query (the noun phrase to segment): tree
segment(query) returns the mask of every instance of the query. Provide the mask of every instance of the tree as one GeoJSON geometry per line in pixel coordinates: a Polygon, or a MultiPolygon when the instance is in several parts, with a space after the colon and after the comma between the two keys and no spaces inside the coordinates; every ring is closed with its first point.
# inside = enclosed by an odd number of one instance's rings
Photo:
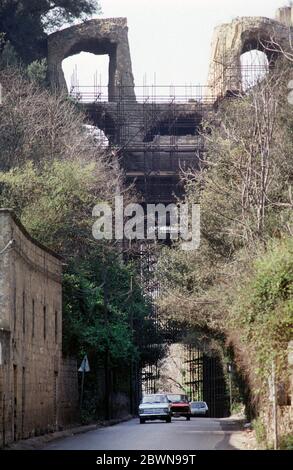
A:
{"type": "Polygon", "coordinates": [[[105,351],[109,349],[109,365],[115,366],[129,363],[131,359],[139,360],[139,353],[144,353],[144,344],[142,340],[148,328],[147,318],[150,310],[150,305],[148,299],[144,297],[135,266],[130,263],[126,264],[112,254],[103,263],[102,247],[98,246],[90,259],[84,260],[77,258],[71,262],[64,279],[64,316],[65,334],[64,349],[66,353],[83,355],[86,351],[90,355],[94,354],[102,358],[105,351]],[[107,319],[105,315],[105,296],[104,289],[107,289],[107,319]],[[107,274],[105,281],[105,270],[107,274]]]}
{"type": "Polygon", "coordinates": [[[5,40],[9,41],[22,61],[26,64],[38,59],[46,58],[46,44],[47,32],[71,23],[76,19],[83,20],[95,13],[99,13],[99,5],[97,0],[57,0],[53,1],[49,0],[2,0],[0,4],[0,31],[5,34],[5,40]]]}
{"type": "Polygon", "coordinates": [[[202,231],[204,236],[217,251],[228,257],[234,254],[237,250],[261,240],[265,243],[267,239],[284,231],[292,235],[292,175],[293,171],[292,158],[292,117],[291,108],[287,101],[287,92],[288,70],[283,69],[268,77],[260,84],[254,87],[242,98],[226,101],[220,108],[215,118],[205,125],[209,132],[205,136],[207,156],[200,170],[192,175],[187,185],[190,201],[200,200],[202,211],[202,231]]]}
{"type": "Polygon", "coordinates": [[[20,64],[20,60],[14,48],[11,44],[10,41],[5,41],[5,34],[3,34],[2,38],[2,42],[0,38],[0,69],[3,69],[7,67],[18,67],[20,64]]]}
{"type": "Polygon", "coordinates": [[[92,209],[98,201],[113,197],[114,187],[107,181],[109,177],[114,181],[117,175],[109,169],[101,168],[100,164],[93,159],[86,161],[77,158],[71,161],[56,159],[39,164],[35,164],[31,161],[26,162],[22,165],[5,172],[0,173],[0,182],[1,186],[0,203],[1,207],[8,207],[12,208],[30,233],[41,242],[61,254],[66,258],[87,253],[95,249],[97,242],[92,238],[91,230],[94,220],[92,216],[92,209]]]}
{"type": "Polygon", "coordinates": [[[109,166],[105,161],[105,151],[87,131],[85,125],[85,117],[70,100],[66,95],[58,94],[53,94],[48,90],[38,87],[37,79],[41,77],[44,64],[40,63],[38,69],[41,73],[36,76],[35,67],[29,67],[29,76],[34,78],[29,81],[20,70],[7,68],[0,72],[0,82],[3,88],[3,104],[0,108],[0,145],[1,149],[0,164],[0,169],[8,169],[15,166],[20,166],[25,162],[29,160],[37,163],[55,159],[72,160],[79,158],[85,161],[94,159],[100,167],[101,172],[109,166]]]}
{"type": "Polygon", "coordinates": [[[41,60],[37,60],[32,62],[28,65],[26,69],[26,73],[30,81],[35,81],[35,83],[41,87],[45,87],[48,83],[47,82],[47,59],[43,59],[41,60]]]}

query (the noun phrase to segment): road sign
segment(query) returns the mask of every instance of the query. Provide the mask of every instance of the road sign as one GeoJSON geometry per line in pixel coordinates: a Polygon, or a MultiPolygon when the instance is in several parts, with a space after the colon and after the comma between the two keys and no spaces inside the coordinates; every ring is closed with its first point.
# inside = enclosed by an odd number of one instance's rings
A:
{"type": "Polygon", "coordinates": [[[82,408],[83,399],[84,387],[84,383],[85,373],[90,371],[90,369],[88,359],[86,354],[83,359],[80,368],[77,370],[82,373],[81,389],[80,396],[80,408],[82,408]]]}
{"type": "Polygon", "coordinates": [[[87,355],[85,355],[81,364],[80,368],[77,370],[80,372],[89,372],[90,370],[89,364],[88,360],[87,355]]]}

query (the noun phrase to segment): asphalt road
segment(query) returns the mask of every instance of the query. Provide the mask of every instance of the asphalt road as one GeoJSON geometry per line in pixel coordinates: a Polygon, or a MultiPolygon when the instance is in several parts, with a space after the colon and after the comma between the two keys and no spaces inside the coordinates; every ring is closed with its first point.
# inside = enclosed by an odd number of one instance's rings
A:
{"type": "Polygon", "coordinates": [[[189,422],[182,418],[173,418],[170,424],[158,421],[150,421],[140,425],[138,419],[134,419],[114,426],[106,427],[53,442],[46,446],[44,450],[212,450],[235,449],[229,443],[230,437],[232,432],[238,430],[233,421],[226,419],[200,418],[192,418],[189,422]]]}

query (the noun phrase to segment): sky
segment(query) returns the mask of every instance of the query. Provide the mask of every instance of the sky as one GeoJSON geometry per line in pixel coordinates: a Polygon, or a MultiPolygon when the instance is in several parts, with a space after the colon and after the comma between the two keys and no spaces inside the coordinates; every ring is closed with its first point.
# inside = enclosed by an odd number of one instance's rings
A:
{"type": "MultiPolygon", "coordinates": [[[[148,84],[167,85],[202,85],[206,84],[210,54],[210,47],[214,28],[220,24],[229,22],[236,17],[243,16],[262,16],[274,18],[277,8],[287,5],[286,0],[100,0],[102,11],[101,18],[126,16],[128,20],[130,47],[133,71],[136,85],[143,85],[145,78],[148,84]]],[[[93,85],[96,70],[98,79],[103,85],[107,85],[107,74],[108,60],[107,56],[93,56],[83,52],[79,56],[70,57],[63,62],[63,67],[68,85],[70,85],[73,70],[76,66],[78,80],[80,85],[93,85]]]]}

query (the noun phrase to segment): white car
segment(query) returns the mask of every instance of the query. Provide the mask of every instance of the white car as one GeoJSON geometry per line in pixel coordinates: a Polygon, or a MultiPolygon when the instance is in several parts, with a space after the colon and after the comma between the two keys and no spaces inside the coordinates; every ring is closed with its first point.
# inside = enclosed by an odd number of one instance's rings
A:
{"type": "Polygon", "coordinates": [[[191,415],[194,416],[207,416],[208,412],[208,407],[206,402],[202,401],[192,401],[191,403],[190,401],[191,415]]]}
{"type": "Polygon", "coordinates": [[[150,394],[144,396],[140,405],[139,406],[139,413],[140,423],[143,424],[147,420],[163,420],[170,424],[171,420],[171,414],[170,403],[166,394],[150,394]]]}

